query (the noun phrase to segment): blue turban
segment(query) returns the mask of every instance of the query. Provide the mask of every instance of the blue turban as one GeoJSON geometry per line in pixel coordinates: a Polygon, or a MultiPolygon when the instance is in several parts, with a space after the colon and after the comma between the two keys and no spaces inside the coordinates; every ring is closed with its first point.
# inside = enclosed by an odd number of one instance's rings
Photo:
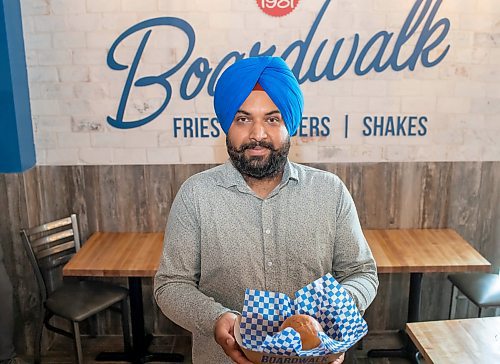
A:
{"type": "Polygon", "coordinates": [[[223,130],[227,134],[237,111],[258,83],[278,108],[282,116],[287,129],[290,135],[294,135],[302,119],[303,105],[303,96],[296,78],[283,59],[278,57],[269,57],[252,57],[238,61],[223,72],[216,85],[214,97],[214,108],[220,124],[223,130]]]}

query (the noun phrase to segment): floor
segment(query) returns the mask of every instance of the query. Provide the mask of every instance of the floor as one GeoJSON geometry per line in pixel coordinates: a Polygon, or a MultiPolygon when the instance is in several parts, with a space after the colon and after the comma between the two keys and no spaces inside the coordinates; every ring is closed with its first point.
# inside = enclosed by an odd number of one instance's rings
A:
{"type": "MultiPolygon", "coordinates": [[[[396,348],[400,346],[399,337],[396,333],[372,333],[363,340],[362,349],[358,348],[354,348],[349,351],[344,364],[406,364],[411,363],[404,359],[391,359],[383,358],[379,359],[367,358],[366,354],[369,349],[374,348],[396,348]]],[[[97,363],[94,359],[95,355],[102,351],[118,351],[122,349],[122,344],[121,337],[117,336],[109,336],[93,338],[85,337],[83,340],[83,349],[85,356],[85,363],[92,364],[97,363]]],[[[162,336],[154,339],[150,349],[151,351],[170,352],[176,352],[184,355],[185,359],[184,364],[192,364],[190,352],[191,344],[190,337],[186,336],[162,336]]],[[[59,336],[56,341],[48,351],[43,353],[42,360],[42,364],[68,364],[74,362],[71,340],[59,336]]]]}

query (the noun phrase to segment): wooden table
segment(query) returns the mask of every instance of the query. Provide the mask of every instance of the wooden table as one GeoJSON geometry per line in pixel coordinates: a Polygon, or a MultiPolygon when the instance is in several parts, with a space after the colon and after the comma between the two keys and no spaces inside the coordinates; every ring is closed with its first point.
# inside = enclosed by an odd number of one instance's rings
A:
{"type": "Polygon", "coordinates": [[[488,317],[484,318],[479,318],[411,323],[406,324],[406,330],[413,341],[425,359],[426,363],[445,364],[464,363],[462,364],[485,363],[500,363],[500,317],[488,317]]]}
{"type": "MultiPolygon", "coordinates": [[[[452,229],[390,229],[388,230],[364,230],[365,236],[373,253],[377,265],[378,273],[410,273],[409,301],[408,306],[408,317],[407,322],[419,322],[421,291],[421,284],[423,273],[440,272],[490,271],[490,263],[477,252],[474,248],[452,229]]],[[[405,357],[415,362],[414,353],[415,349],[411,344],[410,340],[406,340],[407,345],[401,349],[375,349],[368,352],[369,357],[405,357]]]]}
{"type": "Polygon", "coordinates": [[[128,277],[133,345],[133,353],[102,353],[95,359],[105,361],[127,361],[141,363],[152,361],[183,361],[182,354],[148,353],[147,348],[150,342],[144,331],[144,315],[141,278],[146,277],[152,278],[157,271],[162,253],[163,241],[163,232],[147,233],[121,232],[96,232],[84,243],[82,247],[64,267],[62,272],[66,276],[117,277],[128,277]]]}

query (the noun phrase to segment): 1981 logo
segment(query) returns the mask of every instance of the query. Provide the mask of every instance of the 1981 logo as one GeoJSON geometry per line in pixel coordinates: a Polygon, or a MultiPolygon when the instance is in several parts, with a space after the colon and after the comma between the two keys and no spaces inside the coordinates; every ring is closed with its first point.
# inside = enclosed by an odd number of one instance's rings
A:
{"type": "Polygon", "coordinates": [[[256,0],[258,5],[263,12],[271,16],[280,17],[288,14],[292,12],[297,6],[299,0],[256,0]]]}

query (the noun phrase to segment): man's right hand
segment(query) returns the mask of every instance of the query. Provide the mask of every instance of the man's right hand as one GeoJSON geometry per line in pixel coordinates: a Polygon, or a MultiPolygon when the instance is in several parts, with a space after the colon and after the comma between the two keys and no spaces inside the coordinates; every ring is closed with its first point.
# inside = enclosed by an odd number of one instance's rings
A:
{"type": "Polygon", "coordinates": [[[244,355],[239,346],[236,342],[234,335],[234,328],[236,316],[235,314],[230,312],[226,312],[218,318],[215,324],[214,330],[214,334],[215,340],[222,348],[227,356],[231,358],[235,363],[240,364],[252,364],[244,355]]]}

